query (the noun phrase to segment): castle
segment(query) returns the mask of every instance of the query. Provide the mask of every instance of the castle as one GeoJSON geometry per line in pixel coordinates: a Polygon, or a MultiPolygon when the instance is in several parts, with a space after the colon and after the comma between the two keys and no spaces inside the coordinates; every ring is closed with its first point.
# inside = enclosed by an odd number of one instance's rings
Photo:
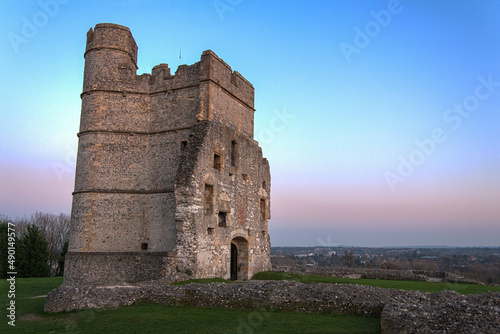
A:
{"type": "Polygon", "coordinates": [[[80,129],[74,193],[72,206],[70,238],[64,273],[64,283],[135,282],[165,278],[181,272],[195,278],[217,277],[242,280],[249,279],[255,273],[271,269],[268,224],[270,216],[270,172],[268,160],[263,158],[261,149],[253,138],[254,106],[254,86],[210,50],[202,53],[200,61],[192,65],[180,65],[173,76],[167,64],[156,65],[150,74],[137,75],[137,46],[129,28],[114,24],[97,24],[87,35],[80,129]]]}

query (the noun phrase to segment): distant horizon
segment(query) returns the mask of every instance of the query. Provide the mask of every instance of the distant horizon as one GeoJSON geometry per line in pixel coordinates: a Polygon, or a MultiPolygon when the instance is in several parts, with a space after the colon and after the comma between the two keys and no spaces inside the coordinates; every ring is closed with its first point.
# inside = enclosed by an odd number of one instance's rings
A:
{"type": "MultiPolygon", "coordinates": [[[[271,220],[270,223],[270,227],[271,247],[296,247],[319,248],[337,247],[342,248],[395,248],[399,249],[408,248],[500,248],[500,243],[495,245],[448,245],[444,244],[424,245],[426,244],[418,245],[413,244],[396,246],[386,245],[380,245],[338,244],[328,244],[332,242],[332,236],[334,233],[325,234],[324,237],[320,236],[316,238],[318,244],[311,243],[306,245],[290,244],[285,244],[275,245],[273,242],[273,234],[275,233],[281,237],[277,239],[283,239],[287,232],[285,231],[273,231],[275,227],[273,225],[271,220]]],[[[29,217],[37,212],[41,212],[43,211],[38,210],[29,214],[10,216],[0,212],[0,217],[3,216],[13,220],[20,219],[29,219],[29,217]]],[[[65,212],[43,212],[56,215],[63,214],[70,216],[72,214],[65,212]]],[[[332,230],[331,232],[336,232],[332,230]]]]}
{"type": "Polygon", "coordinates": [[[472,248],[482,248],[491,249],[500,248],[500,246],[424,246],[381,246],[377,247],[357,246],[342,245],[328,246],[317,246],[319,245],[313,246],[275,246],[271,245],[272,248],[369,248],[392,249],[439,249],[443,248],[456,249],[467,248],[465,249],[472,248]]]}

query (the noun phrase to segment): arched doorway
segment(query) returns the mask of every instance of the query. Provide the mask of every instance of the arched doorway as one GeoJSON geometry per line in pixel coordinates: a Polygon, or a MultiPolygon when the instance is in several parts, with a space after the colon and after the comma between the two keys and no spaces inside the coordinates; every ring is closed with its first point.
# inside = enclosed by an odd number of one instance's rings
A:
{"type": "Polygon", "coordinates": [[[230,280],[245,280],[249,279],[249,259],[248,242],[245,238],[241,237],[235,237],[231,242],[231,248],[230,271],[230,280]]]}
{"type": "Polygon", "coordinates": [[[230,275],[230,279],[233,280],[237,280],[238,263],[237,259],[238,253],[237,246],[233,243],[231,243],[231,254],[230,275]]]}

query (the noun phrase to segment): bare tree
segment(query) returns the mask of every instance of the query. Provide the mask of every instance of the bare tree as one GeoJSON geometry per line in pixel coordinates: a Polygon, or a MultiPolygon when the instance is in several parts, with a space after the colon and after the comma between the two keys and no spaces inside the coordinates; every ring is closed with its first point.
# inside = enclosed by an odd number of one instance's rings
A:
{"type": "Polygon", "coordinates": [[[20,239],[26,234],[27,230],[27,228],[30,223],[29,219],[26,217],[21,217],[23,218],[17,217],[13,219],[9,219],[11,222],[15,224],[16,236],[17,234],[18,239],[20,239]]]}
{"type": "Polygon", "coordinates": [[[50,276],[54,276],[58,274],[58,261],[65,242],[68,238],[70,222],[70,216],[62,213],[58,215],[49,213],[36,212],[30,216],[29,223],[35,225],[39,228],[42,236],[48,241],[49,255],[50,276]]]}
{"type": "Polygon", "coordinates": [[[27,233],[28,226],[33,225],[39,229],[41,236],[48,242],[49,258],[48,263],[50,267],[50,275],[54,276],[60,273],[59,266],[60,257],[65,243],[68,239],[69,235],[70,219],[70,215],[61,213],[59,215],[49,213],[37,212],[29,217],[17,217],[13,219],[1,214],[0,215],[0,222],[5,223],[9,222],[14,223],[17,237],[20,241],[27,233]]]}

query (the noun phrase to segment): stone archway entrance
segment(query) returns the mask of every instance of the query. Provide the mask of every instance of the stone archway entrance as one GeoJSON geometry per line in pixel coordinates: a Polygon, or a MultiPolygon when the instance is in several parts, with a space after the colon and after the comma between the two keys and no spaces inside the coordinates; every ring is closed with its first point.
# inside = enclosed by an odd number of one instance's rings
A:
{"type": "Polygon", "coordinates": [[[249,249],[248,242],[245,238],[241,237],[235,237],[231,242],[231,248],[230,271],[230,280],[245,280],[249,279],[249,249]]]}
{"type": "Polygon", "coordinates": [[[233,243],[231,243],[231,256],[230,275],[230,279],[233,280],[237,280],[238,267],[238,263],[237,259],[238,253],[237,246],[233,243]]]}

